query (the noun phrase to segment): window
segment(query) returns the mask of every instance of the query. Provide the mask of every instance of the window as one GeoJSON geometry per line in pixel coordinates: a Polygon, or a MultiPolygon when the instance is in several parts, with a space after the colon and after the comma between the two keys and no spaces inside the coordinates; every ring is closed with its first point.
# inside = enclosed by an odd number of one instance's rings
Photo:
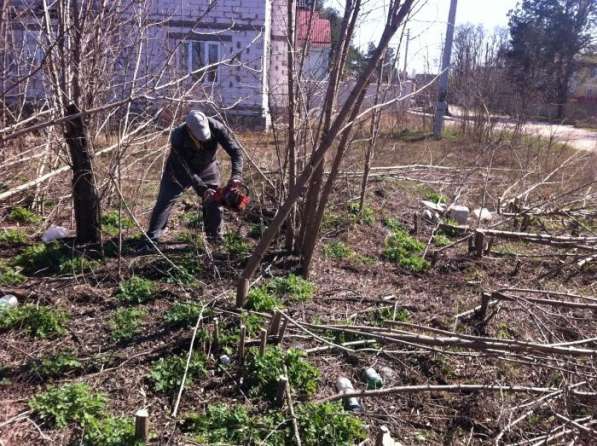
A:
{"type": "Polygon", "coordinates": [[[220,47],[219,43],[200,41],[184,41],[180,43],[179,52],[179,67],[181,71],[190,74],[197,79],[201,78],[209,82],[216,82],[218,67],[213,65],[217,64],[220,60],[220,47]],[[207,66],[211,66],[206,70],[200,70],[207,66]]]}

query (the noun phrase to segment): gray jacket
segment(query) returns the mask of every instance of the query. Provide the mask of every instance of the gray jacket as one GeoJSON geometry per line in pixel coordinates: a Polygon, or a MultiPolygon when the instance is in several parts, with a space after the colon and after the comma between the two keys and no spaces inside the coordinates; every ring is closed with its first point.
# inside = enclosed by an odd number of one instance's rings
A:
{"type": "Polygon", "coordinates": [[[176,180],[184,186],[192,185],[197,194],[202,195],[209,185],[214,185],[214,176],[219,179],[219,172],[215,163],[218,145],[221,145],[231,158],[232,170],[231,178],[240,180],[242,176],[243,162],[242,151],[226,127],[220,122],[212,118],[208,118],[211,134],[211,139],[205,142],[200,142],[198,146],[189,134],[185,123],[181,125],[171,132],[171,151],[166,164],[166,172],[174,176],[176,180]]]}

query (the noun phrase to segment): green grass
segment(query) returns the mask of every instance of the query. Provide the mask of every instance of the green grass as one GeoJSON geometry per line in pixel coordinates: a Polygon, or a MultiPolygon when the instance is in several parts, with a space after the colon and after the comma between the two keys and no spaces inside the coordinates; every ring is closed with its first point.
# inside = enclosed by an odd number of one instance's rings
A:
{"type": "Polygon", "coordinates": [[[433,237],[433,242],[435,246],[440,247],[446,246],[452,243],[450,239],[445,235],[440,233],[436,233],[433,237]]]}
{"type": "Polygon", "coordinates": [[[447,204],[448,202],[448,197],[440,193],[438,193],[434,191],[430,191],[424,194],[424,199],[438,204],[447,204]]]}
{"type": "Polygon", "coordinates": [[[0,243],[11,244],[24,244],[27,240],[27,236],[25,232],[20,229],[9,228],[0,230],[0,243]]]}
{"type": "Polygon", "coordinates": [[[60,273],[76,275],[91,272],[98,268],[102,264],[96,260],[91,260],[85,257],[81,256],[77,256],[64,261],[60,264],[59,269],[60,273]]]}
{"type": "MultiPolygon", "coordinates": [[[[187,358],[187,354],[182,354],[177,356],[171,356],[167,358],[161,358],[154,362],[151,369],[149,377],[153,384],[153,388],[159,392],[172,393],[178,390],[182,382],[182,379],[185,369],[187,358]]],[[[202,353],[194,352],[191,357],[188,371],[185,383],[185,387],[190,387],[195,379],[206,376],[206,358],[202,353]]]]}
{"type": "Polygon", "coordinates": [[[128,304],[141,304],[147,302],[154,296],[155,290],[154,283],[150,280],[137,276],[132,276],[131,278],[120,283],[118,291],[116,295],[117,299],[128,304]]]}
{"type": "Polygon", "coordinates": [[[9,219],[12,221],[24,224],[38,224],[42,222],[42,217],[36,214],[30,210],[22,207],[14,207],[9,214],[9,219]]]}
{"type": "Polygon", "coordinates": [[[56,241],[48,244],[36,244],[27,247],[16,256],[14,260],[14,264],[21,266],[26,274],[32,274],[37,272],[44,271],[55,273],[60,272],[60,265],[70,258],[69,254],[65,246],[56,241]]]}
{"type": "Polygon", "coordinates": [[[429,263],[420,256],[425,249],[425,245],[411,236],[405,230],[395,227],[393,232],[386,240],[385,244],[384,257],[393,263],[397,263],[403,267],[414,272],[422,272],[426,270],[430,267],[429,263]]]}
{"type": "Polygon", "coordinates": [[[83,446],[143,446],[145,443],[135,439],[135,426],[132,418],[118,417],[108,415],[101,419],[88,423],[83,439],[83,446]]]}
{"type": "Polygon", "coordinates": [[[123,230],[129,229],[134,227],[134,223],[132,219],[123,213],[119,217],[119,212],[116,210],[112,210],[104,213],[101,218],[101,223],[102,231],[109,236],[114,237],[118,235],[119,231],[119,227],[123,230]]]}
{"type": "Polygon", "coordinates": [[[277,383],[280,376],[284,374],[284,364],[287,368],[289,382],[293,391],[300,397],[310,397],[317,391],[319,371],[305,359],[305,353],[299,350],[291,349],[286,352],[277,347],[268,347],[264,354],[260,355],[257,349],[250,349],[246,367],[247,371],[245,383],[249,389],[249,394],[253,396],[262,396],[268,400],[272,401],[276,398],[277,383]]]}
{"type": "Polygon", "coordinates": [[[61,310],[45,306],[37,306],[28,304],[23,306],[13,307],[0,313],[0,330],[19,329],[24,330],[32,336],[40,338],[55,337],[66,333],[66,325],[69,318],[67,313],[61,310]]]}
{"type": "Polygon", "coordinates": [[[111,331],[111,337],[114,341],[119,342],[131,339],[139,334],[144,319],[147,315],[147,310],[132,307],[130,308],[121,308],[117,309],[114,315],[109,322],[109,326],[111,331]]]}
{"type": "Polygon", "coordinates": [[[200,228],[203,222],[203,218],[202,213],[195,210],[196,211],[185,212],[182,216],[182,221],[184,225],[190,228],[200,228]]]}
{"type": "Polygon", "coordinates": [[[81,362],[70,352],[66,351],[42,358],[33,362],[31,366],[31,371],[42,378],[55,378],[64,376],[68,372],[80,369],[82,366],[81,362]]]}

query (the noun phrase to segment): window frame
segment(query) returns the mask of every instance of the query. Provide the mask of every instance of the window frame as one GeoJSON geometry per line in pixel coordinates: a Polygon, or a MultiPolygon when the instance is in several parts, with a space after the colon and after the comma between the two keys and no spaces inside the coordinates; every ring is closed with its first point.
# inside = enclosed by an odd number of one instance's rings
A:
{"type": "Polygon", "coordinates": [[[181,73],[187,74],[197,80],[201,79],[201,82],[206,83],[218,84],[220,79],[219,65],[202,72],[193,74],[193,71],[212,64],[213,63],[220,63],[222,51],[220,42],[212,40],[196,40],[191,38],[179,41],[178,62],[178,68],[181,73]],[[200,61],[198,65],[194,57],[197,53],[194,47],[199,46],[200,61]],[[210,51],[215,48],[215,61],[211,61],[210,51]]]}

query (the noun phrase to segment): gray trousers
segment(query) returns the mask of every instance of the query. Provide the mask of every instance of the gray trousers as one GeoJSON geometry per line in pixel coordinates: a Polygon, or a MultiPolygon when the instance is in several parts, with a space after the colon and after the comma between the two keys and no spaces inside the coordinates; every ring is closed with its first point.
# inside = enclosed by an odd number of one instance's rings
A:
{"type": "MultiPolygon", "coordinates": [[[[149,227],[147,233],[150,238],[156,241],[160,238],[168,222],[169,216],[176,201],[185,190],[192,186],[190,181],[180,181],[166,168],[161,180],[157,200],[151,215],[149,227]]],[[[202,209],[205,231],[208,237],[214,237],[219,235],[222,219],[220,207],[214,201],[210,200],[203,203],[202,209]]],[[[208,187],[216,189],[219,187],[219,170],[215,162],[201,173],[201,179],[205,182],[208,187]]]]}

